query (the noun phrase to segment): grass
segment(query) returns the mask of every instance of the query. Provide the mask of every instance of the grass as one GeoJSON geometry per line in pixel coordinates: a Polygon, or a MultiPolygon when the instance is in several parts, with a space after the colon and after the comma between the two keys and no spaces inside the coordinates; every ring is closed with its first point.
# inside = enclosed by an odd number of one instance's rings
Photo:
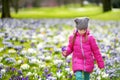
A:
{"type": "Polygon", "coordinates": [[[93,19],[106,20],[113,20],[120,21],[120,14],[119,16],[120,12],[120,9],[112,9],[114,10],[104,13],[103,13],[99,15],[97,15],[92,17],[93,19]]]}
{"type": "Polygon", "coordinates": [[[96,15],[100,13],[101,13],[101,11],[99,7],[92,7],[88,8],[90,7],[84,8],[60,8],[56,7],[54,8],[39,8],[25,9],[20,10],[20,12],[18,14],[14,13],[12,13],[12,16],[16,18],[71,18],[81,16],[87,16],[96,15]],[[94,9],[96,11],[91,11],[94,9]]]}
{"type": "Polygon", "coordinates": [[[20,9],[18,13],[12,12],[11,13],[11,14],[13,18],[24,19],[22,18],[28,19],[32,18],[36,19],[47,18],[69,18],[80,17],[85,16],[89,17],[93,19],[104,20],[118,20],[116,21],[120,20],[120,14],[119,16],[120,12],[120,11],[119,9],[115,10],[113,9],[112,11],[104,13],[102,11],[102,7],[94,6],[87,6],[83,7],[77,7],[75,8],[71,7],[73,8],[67,7],[54,7],[50,8],[52,7],[48,8],[44,7],[45,8],[28,8],[20,9]]]}

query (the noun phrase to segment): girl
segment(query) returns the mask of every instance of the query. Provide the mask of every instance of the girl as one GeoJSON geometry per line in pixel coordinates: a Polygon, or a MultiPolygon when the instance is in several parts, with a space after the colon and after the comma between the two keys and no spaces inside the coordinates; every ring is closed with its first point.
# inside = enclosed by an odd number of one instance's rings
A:
{"type": "Polygon", "coordinates": [[[89,18],[84,17],[82,18],[78,18],[74,20],[76,24],[76,30],[74,34],[69,37],[69,43],[65,50],[62,51],[63,56],[67,57],[69,54],[73,53],[72,58],[72,69],[75,74],[76,78],[76,80],[90,80],[90,74],[93,70],[94,66],[94,57],[96,61],[98,65],[98,66],[100,69],[104,68],[104,62],[101,55],[99,48],[95,39],[93,35],[90,34],[88,30],[88,26],[89,18]]]}

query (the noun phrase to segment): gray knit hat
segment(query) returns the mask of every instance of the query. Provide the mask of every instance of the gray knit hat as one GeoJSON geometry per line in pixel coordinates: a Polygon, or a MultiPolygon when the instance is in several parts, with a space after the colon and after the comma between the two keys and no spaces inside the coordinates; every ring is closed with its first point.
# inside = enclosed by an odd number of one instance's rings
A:
{"type": "Polygon", "coordinates": [[[78,30],[87,29],[88,27],[89,18],[85,17],[80,17],[82,18],[77,18],[74,20],[76,24],[76,27],[78,30]]]}

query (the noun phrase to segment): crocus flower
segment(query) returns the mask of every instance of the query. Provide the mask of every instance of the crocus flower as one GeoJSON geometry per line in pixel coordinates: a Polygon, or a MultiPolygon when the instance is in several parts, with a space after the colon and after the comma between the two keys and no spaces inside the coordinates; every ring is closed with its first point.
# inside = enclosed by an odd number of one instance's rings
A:
{"type": "Polygon", "coordinates": [[[66,50],[66,46],[63,46],[62,49],[62,51],[65,51],[66,50]]]}
{"type": "Polygon", "coordinates": [[[2,79],[2,74],[0,74],[0,79],[2,79]]]}
{"type": "Polygon", "coordinates": [[[22,75],[22,73],[23,75],[22,70],[18,70],[18,74],[22,75]]]}
{"type": "Polygon", "coordinates": [[[5,74],[6,72],[6,70],[5,69],[1,69],[1,74],[5,74]]]}
{"type": "Polygon", "coordinates": [[[47,68],[45,68],[44,71],[46,73],[48,73],[49,69],[47,68]]]}
{"type": "Polygon", "coordinates": [[[9,63],[15,63],[17,61],[13,58],[6,58],[5,61],[9,63]]]}
{"type": "Polygon", "coordinates": [[[27,70],[31,67],[27,64],[23,64],[19,67],[23,70],[27,70]]]}
{"type": "Polygon", "coordinates": [[[62,75],[63,74],[59,71],[56,73],[58,78],[60,78],[62,75]]]}
{"type": "Polygon", "coordinates": [[[29,80],[29,77],[27,76],[26,75],[25,80],[29,80]]]}
{"type": "Polygon", "coordinates": [[[10,69],[14,72],[16,69],[17,68],[14,68],[10,69]]]}
{"type": "Polygon", "coordinates": [[[4,49],[5,48],[0,48],[0,52],[2,52],[4,49]]]}

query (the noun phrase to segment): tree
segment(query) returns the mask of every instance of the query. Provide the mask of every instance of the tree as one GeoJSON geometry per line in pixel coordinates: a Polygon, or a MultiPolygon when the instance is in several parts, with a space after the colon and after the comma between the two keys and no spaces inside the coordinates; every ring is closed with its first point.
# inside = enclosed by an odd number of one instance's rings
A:
{"type": "Polygon", "coordinates": [[[80,0],[81,7],[85,6],[84,5],[84,2],[83,4],[84,0],[80,0]]]}
{"type": "Polygon", "coordinates": [[[112,9],[111,4],[111,0],[102,0],[103,8],[103,12],[111,11],[112,9]]]}
{"type": "Polygon", "coordinates": [[[112,7],[115,8],[120,8],[120,0],[112,0],[112,7]]]}
{"type": "Polygon", "coordinates": [[[19,5],[19,0],[10,0],[11,4],[11,5],[14,9],[16,13],[18,13],[19,5]]]}
{"type": "Polygon", "coordinates": [[[2,0],[2,14],[1,18],[11,18],[10,11],[10,0],[2,0]]]}
{"type": "Polygon", "coordinates": [[[17,14],[18,11],[18,7],[19,9],[18,1],[20,0],[1,0],[2,4],[2,14],[1,18],[11,18],[10,9],[11,5],[12,6],[17,14]]]}
{"type": "Polygon", "coordinates": [[[34,8],[35,7],[39,7],[42,0],[34,0],[33,3],[34,8]]]}

